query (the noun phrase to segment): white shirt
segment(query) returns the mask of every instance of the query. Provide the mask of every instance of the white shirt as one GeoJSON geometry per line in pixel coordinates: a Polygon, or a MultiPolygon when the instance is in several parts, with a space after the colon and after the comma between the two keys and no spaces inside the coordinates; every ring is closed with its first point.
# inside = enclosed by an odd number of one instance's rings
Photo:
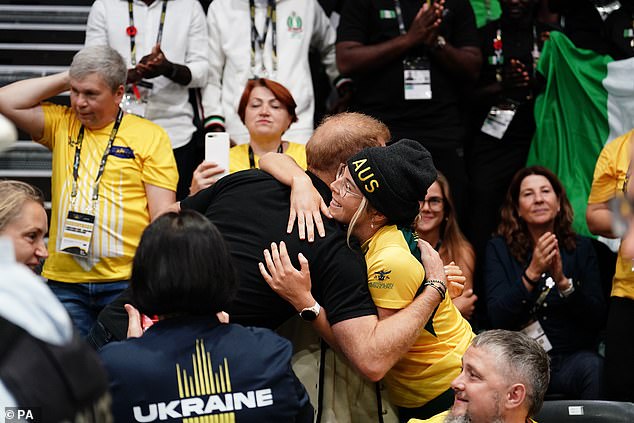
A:
{"type": "MultiPolygon", "coordinates": [[[[159,76],[150,80],[153,85],[146,110],[145,117],[164,128],[169,135],[173,149],[187,145],[196,129],[192,122],[193,110],[188,100],[188,87],[202,87],[207,83],[208,62],[208,35],[204,12],[198,0],[168,0],[161,44],[162,51],[170,62],[187,66],[191,72],[192,80],[187,86],[181,85],[164,76],[159,76]]],[[[86,45],[109,45],[120,53],[130,68],[132,67],[130,39],[125,30],[130,24],[127,0],[96,0],[89,13],[86,35],[86,45]]],[[[140,61],[142,57],[150,53],[156,43],[163,0],[156,0],[149,6],[139,0],[133,0],[134,25],[138,31],[135,38],[136,48],[136,63],[140,61]]]]}
{"type": "MultiPolygon", "coordinates": [[[[278,71],[275,76],[271,75],[273,70],[272,53],[272,26],[268,30],[263,55],[256,43],[256,68],[261,67],[262,60],[270,78],[280,83],[290,91],[297,104],[298,121],[285,133],[284,139],[304,144],[313,133],[314,95],[308,57],[309,49],[314,48],[319,52],[329,77],[333,81],[339,76],[335,60],[335,48],[336,34],[323,10],[315,0],[276,0],[276,10],[278,71]]],[[[253,77],[251,70],[251,20],[248,0],[214,0],[209,7],[207,18],[209,33],[209,80],[203,92],[203,106],[206,126],[213,124],[223,125],[237,143],[249,142],[248,132],[237,114],[238,103],[248,79],[253,77]]],[[[263,35],[268,2],[257,0],[256,5],[255,21],[259,34],[263,35]]]]}

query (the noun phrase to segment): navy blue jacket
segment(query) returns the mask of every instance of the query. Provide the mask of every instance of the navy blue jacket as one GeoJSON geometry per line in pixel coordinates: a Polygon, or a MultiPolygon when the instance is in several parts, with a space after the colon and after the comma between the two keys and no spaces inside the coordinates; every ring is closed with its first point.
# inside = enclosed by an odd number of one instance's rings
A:
{"type": "MultiPolygon", "coordinates": [[[[564,275],[574,280],[575,290],[568,298],[562,298],[555,287],[549,292],[544,304],[538,310],[536,315],[553,347],[552,354],[571,352],[594,347],[598,332],[604,321],[606,308],[601,289],[596,253],[589,239],[581,236],[576,236],[576,249],[570,251],[560,248],[564,275]]],[[[489,318],[493,328],[518,330],[529,322],[531,317],[530,313],[541,291],[543,284],[529,293],[521,279],[525,266],[530,262],[531,256],[527,257],[526,264],[519,263],[513,256],[502,237],[495,237],[489,241],[486,249],[485,272],[486,300],[489,318]]]]}
{"type": "Polygon", "coordinates": [[[306,391],[293,372],[290,364],[292,348],[289,342],[267,329],[245,327],[235,324],[220,325],[211,317],[195,318],[189,317],[164,320],[151,327],[142,337],[109,344],[99,352],[109,375],[115,422],[145,422],[182,421],[186,418],[208,415],[224,415],[236,422],[312,422],[312,409],[306,391]]]}

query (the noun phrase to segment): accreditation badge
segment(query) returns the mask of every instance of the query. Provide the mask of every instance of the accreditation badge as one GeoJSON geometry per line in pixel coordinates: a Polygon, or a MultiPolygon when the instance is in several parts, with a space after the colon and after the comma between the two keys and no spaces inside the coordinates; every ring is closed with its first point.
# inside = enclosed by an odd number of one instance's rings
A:
{"type": "Polygon", "coordinates": [[[516,102],[508,101],[492,107],[484,121],[480,131],[497,139],[502,139],[513,119],[517,111],[518,105],[516,102]]]}
{"type": "Polygon", "coordinates": [[[427,100],[432,99],[430,61],[426,58],[417,57],[415,58],[407,58],[403,61],[404,83],[404,98],[407,100],[427,100]]]}
{"type": "Polygon", "coordinates": [[[145,117],[149,97],[152,91],[153,83],[143,80],[135,84],[128,85],[125,93],[120,104],[121,109],[128,114],[133,114],[140,117],[145,117]]]}
{"type": "Polygon", "coordinates": [[[65,253],[77,256],[84,257],[88,256],[92,235],[94,231],[94,226],[95,216],[90,214],[82,213],[73,211],[69,211],[65,222],[59,251],[65,253]]]}
{"type": "Polygon", "coordinates": [[[546,352],[552,351],[552,346],[543,329],[539,321],[535,320],[527,326],[521,330],[521,332],[538,342],[546,352]]]}

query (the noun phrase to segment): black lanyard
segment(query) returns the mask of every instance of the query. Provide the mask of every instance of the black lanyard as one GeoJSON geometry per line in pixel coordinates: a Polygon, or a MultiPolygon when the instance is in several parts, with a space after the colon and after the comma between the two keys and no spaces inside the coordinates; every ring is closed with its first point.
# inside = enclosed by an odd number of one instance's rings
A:
{"type": "Polygon", "coordinates": [[[630,47],[633,48],[634,48],[634,12],[632,15],[631,28],[627,29],[628,33],[627,35],[632,38],[630,41],[630,47]]]}
{"type": "Polygon", "coordinates": [[[552,289],[556,285],[552,278],[549,274],[541,274],[540,277],[540,282],[544,282],[544,284],[539,283],[539,287],[542,291],[539,295],[532,308],[531,309],[530,314],[535,318],[533,319],[538,320],[537,317],[539,310],[545,302],[546,298],[552,289]]]}
{"type": "MultiPolygon", "coordinates": [[[[98,195],[100,180],[103,174],[108,157],[123,117],[123,111],[120,107],[113,127],[110,134],[107,146],[103,154],[93,188],[92,199],[95,203],[98,199],[99,193],[98,195]]],[[[80,156],[85,129],[82,123],[79,131],[76,145],[73,166],[73,180],[71,196],[71,204],[74,204],[77,194],[79,174],[80,156]]]]}
{"type": "MultiPolygon", "coordinates": [[[[496,80],[501,83],[502,79],[502,73],[504,62],[502,31],[499,25],[494,38],[493,37],[492,45],[494,52],[494,56],[489,57],[489,64],[496,66],[496,80]]],[[[533,47],[531,53],[533,60],[533,77],[535,77],[537,62],[540,56],[540,52],[537,41],[537,32],[536,27],[534,24],[532,28],[533,38],[533,47]]]]}
{"type": "MultiPolygon", "coordinates": [[[[134,25],[133,0],[128,0],[129,10],[129,26],[127,32],[130,38],[131,60],[132,66],[136,66],[136,45],[135,41],[136,33],[136,29],[134,25]]],[[[163,2],[161,14],[158,31],[156,44],[160,44],[162,39],[163,30],[165,19],[166,14],[167,0],[163,0],[163,2]]]]}
{"type": "Polygon", "coordinates": [[[250,8],[251,30],[251,44],[250,61],[252,74],[256,77],[260,76],[256,69],[256,41],[262,55],[262,71],[265,67],[264,62],[264,50],[266,38],[268,34],[269,23],[272,31],[271,35],[273,72],[273,74],[277,73],[277,51],[276,28],[276,0],[268,0],[267,5],[267,9],[263,35],[261,37],[256,27],[255,18],[255,0],[249,0],[250,8]]]}
{"type": "MultiPolygon", "coordinates": [[[[248,151],[249,163],[250,169],[252,169],[256,168],[255,162],[254,155],[251,145],[248,146],[248,151]]],[[[279,146],[278,145],[277,153],[283,153],[283,145],[281,142],[279,146]]]]}
{"type": "Polygon", "coordinates": [[[401,10],[400,0],[394,0],[394,6],[398,24],[400,34],[404,36],[407,32],[405,28],[404,22],[402,14],[402,8],[401,10]]]}

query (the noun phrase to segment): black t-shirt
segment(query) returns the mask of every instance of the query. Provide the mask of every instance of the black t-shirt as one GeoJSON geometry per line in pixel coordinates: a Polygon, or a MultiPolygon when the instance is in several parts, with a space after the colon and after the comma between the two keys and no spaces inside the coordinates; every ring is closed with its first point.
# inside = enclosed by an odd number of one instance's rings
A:
{"type": "MultiPolygon", "coordinates": [[[[270,243],[285,241],[293,264],[298,268],[297,254],[301,252],[309,261],[313,296],[327,311],[328,320],[332,324],[352,318],[375,314],[376,310],[367,287],[367,276],[364,258],[360,252],[351,250],[346,243],[345,234],[335,221],[325,218],[326,236],[322,238],[317,236],[313,243],[299,240],[296,226],[292,234],[287,234],[286,229],[290,204],[290,189],[263,171],[257,170],[248,170],[224,177],[213,186],[181,202],[181,209],[193,209],[206,215],[218,228],[229,245],[240,284],[236,298],[228,310],[232,322],[253,326],[275,328],[296,313],[292,306],[272,291],[260,274],[257,263],[263,262],[263,250],[270,247],[270,243]]],[[[330,191],[326,184],[313,175],[308,173],[317,189],[327,202],[330,198],[330,191]]]]}
{"type": "MultiPolygon", "coordinates": [[[[388,125],[395,139],[406,137],[421,141],[425,145],[448,146],[460,143],[465,134],[458,104],[460,98],[461,84],[446,70],[437,63],[432,54],[428,54],[431,68],[432,100],[404,100],[403,60],[407,57],[421,57],[427,53],[423,47],[418,47],[411,50],[405,55],[380,68],[351,75],[356,85],[352,107],[356,110],[378,118],[388,125]]],[[[352,41],[368,45],[380,44],[400,35],[393,0],[347,0],[344,4],[338,29],[337,42],[352,41]]],[[[468,0],[446,0],[443,21],[439,32],[453,47],[479,46],[474,14],[468,0]]],[[[423,3],[419,0],[400,0],[406,31],[423,3]]]]}
{"type": "Polygon", "coordinates": [[[498,67],[491,59],[495,56],[493,42],[499,29],[501,37],[504,62],[508,65],[511,59],[517,59],[525,65],[531,79],[528,88],[510,89],[503,91],[500,95],[476,98],[472,101],[473,106],[471,115],[473,132],[481,136],[488,137],[480,129],[491,107],[509,99],[516,101],[519,105],[516,113],[503,138],[504,141],[511,141],[529,144],[535,131],[534,106],[535,97],[539,92],[540,76],[534,72],[534,66],[532,52],[535,47],[541,52],[543,45],[541,38],[541,33],[557,30],[554,26],[536,22],[534,26],[530,24],[522,26],[515,21],[502,18],[488,23],[479,30],[483,63],[481,74],[476,87],[481,88],[496,82],[496,71],[498,67]],[[533,31],[538,39],[535,45],[533,31]]]}
{"type": "Polygon", "coordinates": [[[549,5],[551,10],[562,15],[564,24],[564,32],[577,47],[592,50],[600,54],[607,54],[616,60],[634,57],[634,47],[631,43],[633,38],[624,32],[633,29],[634,15],[634,0],[620,0],[621,8],[613,12],[603,21],[592,1],[588,0],[551,0],[549,5]]]}

